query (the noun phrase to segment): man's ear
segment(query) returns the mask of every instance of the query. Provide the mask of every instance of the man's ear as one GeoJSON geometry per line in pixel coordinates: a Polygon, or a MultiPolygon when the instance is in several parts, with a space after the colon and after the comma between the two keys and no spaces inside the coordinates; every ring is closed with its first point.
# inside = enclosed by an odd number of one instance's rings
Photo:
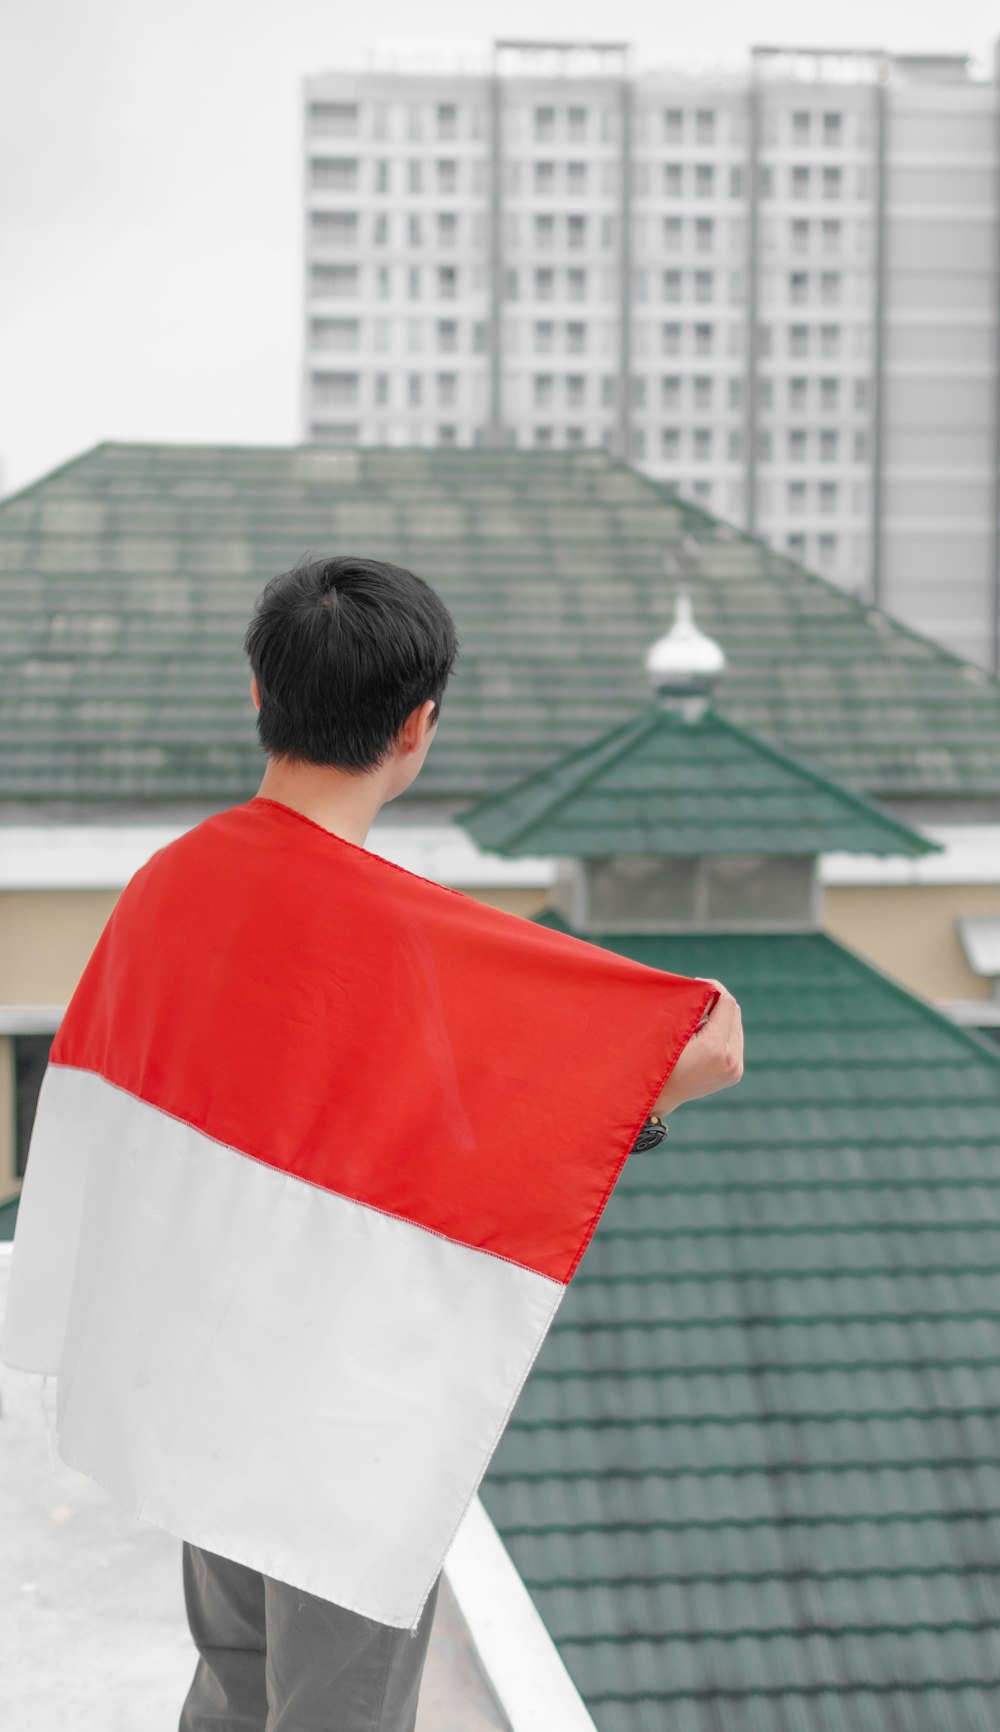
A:
{"type": "Polygon", "coordinates": [[[256,675],[252,675],[250,689],[252,699],[256,709],[259,710],[261,701],[256,679],[256,675]]]}

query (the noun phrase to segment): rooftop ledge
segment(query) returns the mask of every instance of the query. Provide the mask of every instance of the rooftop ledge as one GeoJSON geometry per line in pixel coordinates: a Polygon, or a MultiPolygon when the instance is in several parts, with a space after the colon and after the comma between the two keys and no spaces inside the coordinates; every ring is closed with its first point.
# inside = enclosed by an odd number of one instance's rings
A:
{"type": "MultiPolygon", "coordinates": [[[[197,1662],[183,1604],[180,1540],[127,1514],[102,1488],[59,1460],[54,1448],[55,1381],[0,1364],[0,1527],[7,1540],[0,1554],[0,1602],[8,1608],[19,1634],[5,1661],[5,1698],[11,1726],[41,1725],[46,1694],[56,1718],[79,1732],[106,1732],[110,1725],[175,1725],[197,1662]]],[[[420,1694],[415,1732],[596,1732],[596,1728],[487,1512],[476,1497],[446,1559],[420,1694]]],[[[0,1242],[0,1316],[5,1302],[13,1245],[0,1242]]]]}
{"type": "MultiPolygon", "coordinates": [[[[120,889],[154,852],[184,832],[186,824],[48,824],[3,826],[0,856],[0,890],[120,889]]],[[[552,857],[509,859],[480,849],[456,822],[394,824],[374,822],[365,847],[411,871],[445,885],[470,891],[486,887],[549,888],[555,881],[557,866],[552,857]]],[[[1000,824],[925,824],[918,826],[925,835],[943,845],[943,853],[915,859],[900,856],[880,857],[831,852],[820,855],[820,883],[828,887],[1000,883],[1000,824]]]]}

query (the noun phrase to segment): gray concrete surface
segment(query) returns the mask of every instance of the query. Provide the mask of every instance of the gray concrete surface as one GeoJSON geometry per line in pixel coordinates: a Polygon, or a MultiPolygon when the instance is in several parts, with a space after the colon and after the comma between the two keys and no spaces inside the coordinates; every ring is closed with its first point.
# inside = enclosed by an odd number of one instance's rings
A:
{"type": "MultiPolygon", "coordinates": [[[[173,1732],[197,1659],[186,1622],[181,1579],[181,1541],[128,1516],[103,1489],[51,1456],[46,1414],[54,1425],[56,1383],[0,1365],[0,1724],[16,1732],[173,1732]]],[[[421,1692],[416,1732],[511,1732],[485,1679],[446,1576],[442,1582],[421,1692]]],[[[10,1252],[0,1253],[0,1316],[5,1299],[10,1252]]]]}

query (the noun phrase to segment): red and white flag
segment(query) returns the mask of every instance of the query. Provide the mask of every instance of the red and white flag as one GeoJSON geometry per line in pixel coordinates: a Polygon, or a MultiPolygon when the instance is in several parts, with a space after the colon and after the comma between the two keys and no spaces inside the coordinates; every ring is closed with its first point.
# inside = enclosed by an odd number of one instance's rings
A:
{"type": "Polygon", "coordinates": [[[57,1448],[62,1461],[103,1485],[134,1517],[390,1626],[413,1628],[634,1142],[677,1059],[717,991],[707,982],[661,971],[484,904],[400,867],[260,795],[205,821],[154,855],[123,890],[62,1021],[43,1080],[19,1208],[0,1356],[11,1366],[57,1376],[57,1448]]]}

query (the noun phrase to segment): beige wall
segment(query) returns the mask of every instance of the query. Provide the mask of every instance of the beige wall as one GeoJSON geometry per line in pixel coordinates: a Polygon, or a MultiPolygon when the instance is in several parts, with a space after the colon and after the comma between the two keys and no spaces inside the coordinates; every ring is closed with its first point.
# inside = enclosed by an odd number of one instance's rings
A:
{"type": "Polygon", "coordinates": [[[73,990],[117,898],[117,892],[109,891],[22,891],[0,892],[0,1004],[65,1004],[73,990]]]}
{"type": "Polygon", "coordinates": [[[988,984],[969,968],[954,923],[959,915],[1000,915],[1000,885],[959,885],[951,886],[850,887],[826,888],[823,897],[823,928],[913,992],[936,1003],[991,997],[988,984]]]}

